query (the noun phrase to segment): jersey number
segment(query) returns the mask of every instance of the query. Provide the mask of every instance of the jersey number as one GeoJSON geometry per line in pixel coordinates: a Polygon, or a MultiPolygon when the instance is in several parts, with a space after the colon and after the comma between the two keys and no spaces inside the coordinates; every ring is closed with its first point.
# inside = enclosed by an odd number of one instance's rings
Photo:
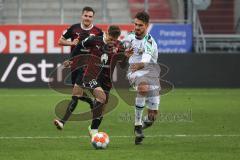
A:
{"type": "Polygon", "coordinates": [[[89,86],[92,88],[93,88],[98,84],[96,80],[94,79],[93,79],[89,82],[89,86]]]}

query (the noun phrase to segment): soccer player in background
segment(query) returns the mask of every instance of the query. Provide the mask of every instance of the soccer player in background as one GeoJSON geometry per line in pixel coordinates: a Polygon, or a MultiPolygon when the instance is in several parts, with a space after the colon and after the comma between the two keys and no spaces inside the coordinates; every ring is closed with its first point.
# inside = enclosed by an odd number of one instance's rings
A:
{"type": "Polygon", "coordinates": [[[156,119],[160,102],[160,98],[159,94],[160,88],[160,84],[159,79],[160,69],[157,64],[158,56],[158,50],[157,45],[155,41],[152,37],[147,31],[149,24],[149,15],[145,12],[140,12],[135,15],[134,21],[134,32],[131,32],[126,39],[126,41],[130,42],[133,49],[133,55],[129,59],[129,70],[127,75],[131,85],[135,86],[137,92],[137,96],[135,100],[135,124],[134,128],[135,138],[135,145],[141,144],[144,137],[143,130],[151,126],[156,119]],[[147,110],[147,115],[142,119],[143,109],[146,104],[147,110]]]}
{"type": "MultiPolygon", "coordinates": [[[[75,66],[76,62],[73,57],[74,57],[80,54],[89,54],[89,49],[84,48],[80,48],[74,52],[72,52],[76,46],[76,45],[89,36],[102,36],[103,34],[102,30],[93,25],[93,20],[95,13],[95,11],[90,7],[84,7],[82,11],[81,19],[81,23],[74,24],[67,29],[66,33],[61,36],[58,42],[59,45],[66,46],[71,46],[71,51],[70,58],[72,58],[72,61],[66,61],[63,63],[69,63],[74,64],[70,66],[75,66]],[[68,39],[72,39],[69,42],[68,39]]],[[[54,124],[55,124],[57,128],[61,130],[68,119],[77,105],[79,100],[86,102],[91,106],[93,105],[93,101],[92,100],[86,93],[82,94],[79,87],[76,83],[77,79],[81,79],[83,75],[84,69],[85,68],[80,68],[76,69],[75,67],[71,67],[71,78],[73,87],[72,94],[72,98],[71,102],[70,102],[66,113],[63,118],[64,119],[58,120],[54,120],[54,124]]]]}
{"type": "MultiPolygon", "coordinates": [[[[76,84],[79,88],[80,92],[79,96],[83,96],[83,89],[89,89],[95,98],[92,109],[92,122],[90,127],[89,125],[89,133],[91,136],[97,133],[100,125],[103,118],[104,105],[107,103],[110,90],[112,87],[111,77],[116,64],[116,60],[121,61],[121,57],[123,62],[126,58],[124,57],[129,57],[128,52],[125,52],[121,43],[118,39],[121,33],[121,29],[117,26],[111,25],[106,33],[102,36],[90,36],[85,39],[79,43],[73,51],[72,54],[74,54],[81,48],[89,49],[89,58],[85,65],[86,65],[82,79],[77,79],[76,84]]],[[[72,64],[69,63],[64,66],[67,67],[72,64]]],[[[84,64],[80,64],[81,67],[84,64]]]]}

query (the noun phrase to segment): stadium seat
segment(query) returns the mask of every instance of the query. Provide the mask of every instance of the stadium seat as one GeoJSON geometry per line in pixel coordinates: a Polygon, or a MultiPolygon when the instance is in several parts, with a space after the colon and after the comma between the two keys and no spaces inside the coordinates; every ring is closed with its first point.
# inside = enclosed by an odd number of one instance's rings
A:
{"type": "MultiPolygon", "coordinates": [[[[167,20],[172,19],[172,14],[170,5],[168,0],[148,0],[148,11],[150,15],[151,19],[151,21],[157,22],[158,21],[167,20]]],[[[144,10],[144,0],[128,0],[130,6],[130,10],[132,18],[133,18],[136,13],[144,10]]]]}
{"type": "Polygon", "coordinates": [[[212,0],[212,3],[210,7],[205,11],[199,11],[199,15],[201,22],[203,26],[204,33],[210,34],[211,33],[216,34],[220,33],[221,34],[226,33],[228,34],[235,33],[234,24],[234,1],[232,0],[227,0],[229,1],[223,0],[212,0]]]}
{"type": "MultiPolygon", "coordinates": [[[[96,12],[95,23],[104,23],[108,22],[113,23],[129,23],[131,20],[127,0],[122,1],[116,0],[106,1],[107,3],[103,6],[102,1],[88,0],[89,1],[83,0],[69,0],[67,1],[63,1],[64,23],[71,24],[79,22],[81,11],[84,6],[91,6],[96,12]],[[126,10],[123,12],[123,8],[126,10]],[[104,13],[106,17],[104,19],[104,13]]],[[[61,21],[61,5],[59,0],[40,0],[42,1],[36,0],[24,0],[21,4],[22,9],[21,20],[22,24],[59,24],[61,21]]],[[[17,0],[4,0],[6,1],[0,1],[0,5],[2,3],[2,8],[1,12],[0,20],[2,24],[17,24],[19,15],[18,12],[18,5],[17,0]]]]}

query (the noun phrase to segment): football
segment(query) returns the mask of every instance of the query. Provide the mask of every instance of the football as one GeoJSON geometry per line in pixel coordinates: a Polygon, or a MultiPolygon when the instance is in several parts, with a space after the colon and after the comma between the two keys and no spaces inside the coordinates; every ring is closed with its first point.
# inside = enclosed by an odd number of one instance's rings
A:
{"type": "Polygon", "coordinates": [[[91,142],[94,148],[97,149],[106,149],[109,143],[110,142],[109,137],[106,133],[102,132],[99,132],[97,133],[92,137],[91,142]]]}

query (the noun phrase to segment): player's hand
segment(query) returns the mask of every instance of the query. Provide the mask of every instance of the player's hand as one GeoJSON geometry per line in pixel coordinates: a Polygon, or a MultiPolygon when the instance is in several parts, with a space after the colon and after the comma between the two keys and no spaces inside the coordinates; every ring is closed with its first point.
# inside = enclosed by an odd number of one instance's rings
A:
{"type": "Polygon", "coordinates": [[[75,39],[71,42],[72,47],[73,46],[75,46],[79,43],[79,39],[77,38],[75,39]]]}
{"type": "Polygon", "coordinates": [[[130,69],[133,73],[134,72],[138,70],[137,64],[132,64],[130,65],[130,69]]]}
{"type": "Polygon", "coordinates": [[[130,57],[133,55],[133,47],[129,48],[128,47],[125,51],[125,56],[129,58],[130,57]]]}
{"type": "Polygon", "coordinates": [[[70,68],[73,62],[69,60],[65,60],[63,63],[63,66],[66,68],[70,68]]]}
{"type": "Polygon", "coordinates": [[[143,68],[144,68],[144,63],[134,63],[136,64],[132,64],[130,65],[130,69],[133,73],[134,72],[143,68]]]}

